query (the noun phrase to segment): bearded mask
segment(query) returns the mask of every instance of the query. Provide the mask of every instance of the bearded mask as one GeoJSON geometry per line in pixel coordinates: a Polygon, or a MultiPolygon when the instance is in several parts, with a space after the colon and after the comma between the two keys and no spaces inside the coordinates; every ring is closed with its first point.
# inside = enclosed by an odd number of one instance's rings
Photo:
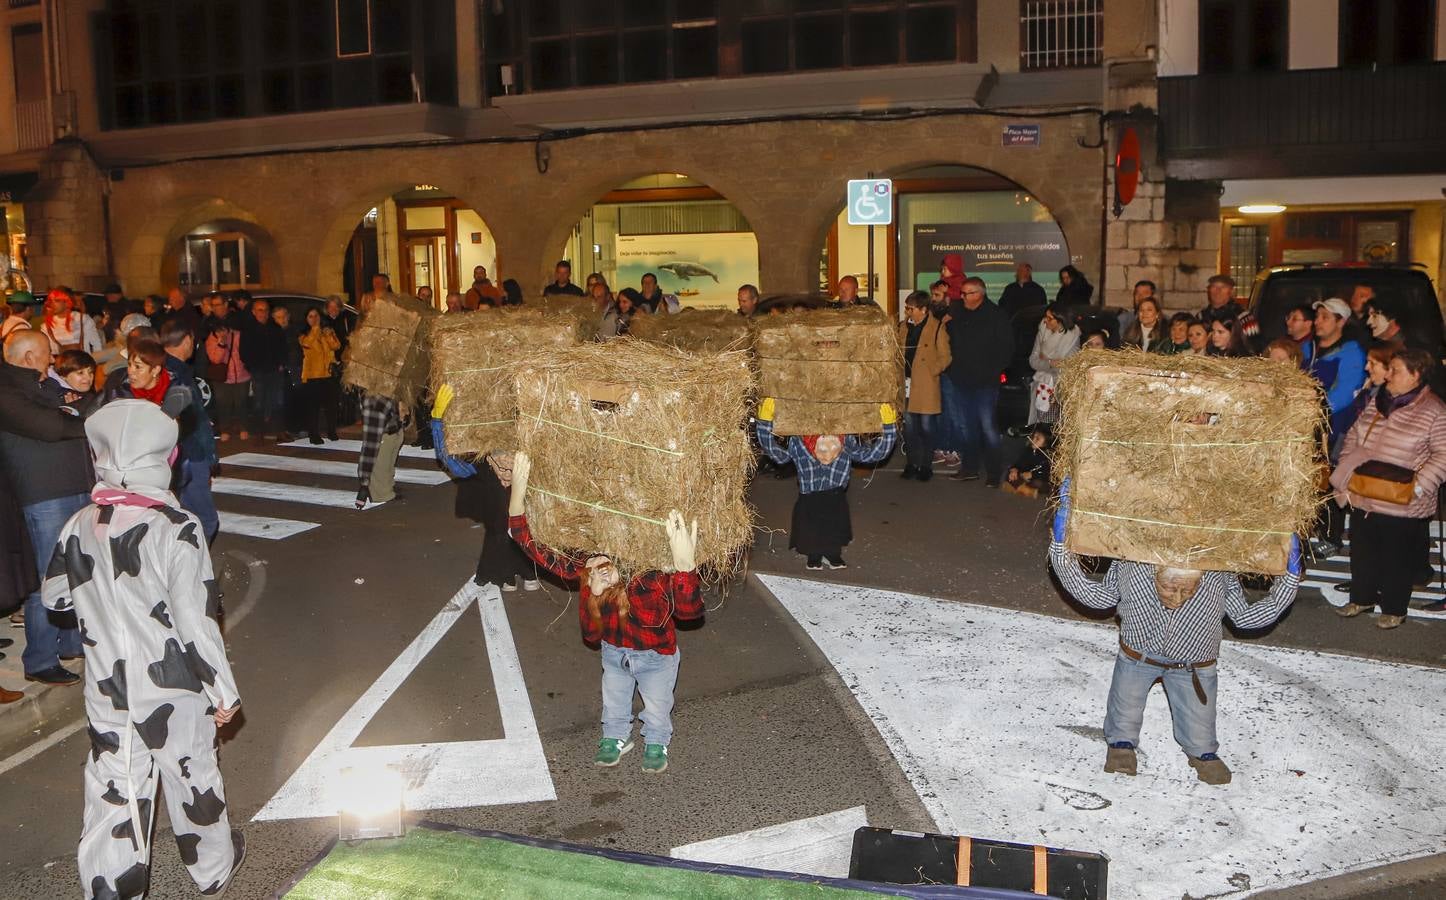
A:
{"type": "Polygon", "coordinates": [[[511,487],[514,459],[514,454],[509,451],[497,451],[487,455],[486,460],[499,480],[503,487],[511,487]]]}
{"type": "Polygon", "coordinates": [[[630,611],[626,591],[620,583],[619,572],[610,558],[603,556],[596,556],[588,559],[585,564],[589,594],[586,606],[586,611],[595,628],[600,627],[603,614],[607,608],[616,605],[619,617],[626,617],[630,611]]]}
{"type": "Polygon", "coordinates": [[[1178,609],[1194,595],[1199,586],[1203,573],[1198,570],[1165,567],[1158,569],[1155,578],[1156,590],[1163,606],[1170,610],[1178,609]]]}
{"type": "Polygon", "coordinates": [[[843,449],[843,443],[837,435],[819,435],[810,449],[815,458],[825,465],[829,465],[838,459],[843,449]]]}

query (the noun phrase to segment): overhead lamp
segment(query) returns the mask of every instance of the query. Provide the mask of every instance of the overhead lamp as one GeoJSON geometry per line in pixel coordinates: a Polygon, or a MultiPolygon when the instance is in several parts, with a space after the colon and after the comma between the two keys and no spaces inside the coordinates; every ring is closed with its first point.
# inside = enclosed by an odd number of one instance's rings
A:
{"type": "Polygon", "coordinates": [[[405,832],[402,815],[403,811],[404,783],[400,773],[388,766],[356,766],[343,769],[334,783],[335,799],[338,810],[338,837],[344,841],[401,837],[405,832]]]}
{"type": "Polygon", "coordinates": [[[1259,204],[1249,204],[1238,207],[1238,212],[1245,215],[1271,215],[1280,213],[1286,210],[1286,206],[1281,204],[1269,203],[1261,203],[1259,204]]]}

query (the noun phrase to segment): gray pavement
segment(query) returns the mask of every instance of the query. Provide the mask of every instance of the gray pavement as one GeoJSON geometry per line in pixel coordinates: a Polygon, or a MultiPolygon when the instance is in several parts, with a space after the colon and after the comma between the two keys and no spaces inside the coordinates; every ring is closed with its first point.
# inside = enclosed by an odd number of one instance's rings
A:
{"type": "MultiPolygon", "coordinates": [[[[868,807],[870,822],[920,831],[934,826],[874,727],[828,662],[756,581],[746,578],[711,596],[705,625],[681,633],[682,662],[671,770],[659,779],[642,775],[632,757],[616,770],[598,770],[589,763],[597,735],[598,657],[579,641],[575,597],[552,584],[542,593],[505,594],[505,603],[558,800],[428,812],[433,820],[648,852],[856,805],[868,807]]],[[[305,517],[321,527],[279,542],[223,535],[214,548],[226,592],[228,644],[244,700],[242,721],[223,732],[222,761],[232,815],[249,836],[250,856],[231,897],[267,897],[335,834],[332,819],[249,823],[321,739],[471,574],[481,534],[457,514],[456,488],[409,486],[402,501],[366,511],[308,507],[305,517]]],[[[1058,596],[1044,562],[1045,505],[941,478],[924,485],[897,479],[897,464],[853,485],[855,539],[848,570],[807,576],[1069,617],[1081,616],[1058,596]]],[[[0,776],[0,897],[63,897],[77,894],[73,854],[80,821],[80,765],[87,743],[81,731],[0,776]]],[[[365,745],[487,739],[500,736],[501,722],[479,628],[454,628],[368,725],[357,743],[365,745]]],[[[1446,662],[1446,622],[1411,620],[1394,633],[1382,633],[1361,619],[1344,621],[1307,591],[1285,622],[1257,641],[1439,666],[1446,662]]],[[[1446,895],[1439,859],[1401,865],[1310,896],[1410,898],[1446,895]]],[[[193,897],[162,815],[155,843],[153,898],[193,897]]],[[[79,689],[72,689],[43,725],[0,738],[0,762],[79,718],[79,689]]],[[[752,494],[766,529],[785,529],[796,485],[767,477],[757,480],[752,494]]],[[[752,571],[804,575],[782,532],[764,530],[750,557],[752,571]]],[[[274,501],[228,497],[225,509],[280,516],[274,501]]],[[[336,485],[305,473],[246,474],[298,485],[336,485]]]]}

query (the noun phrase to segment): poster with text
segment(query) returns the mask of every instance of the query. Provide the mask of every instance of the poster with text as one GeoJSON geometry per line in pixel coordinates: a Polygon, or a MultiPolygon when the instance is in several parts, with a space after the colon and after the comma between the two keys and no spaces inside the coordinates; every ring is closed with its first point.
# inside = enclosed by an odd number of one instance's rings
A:
{"type": "Polygon", "coordinates": [[[1033,268],[1033,278],[1045,291],[1048,298],[1053,299],[1059,287],[1058,271],[1070,262],[1069,251],[1061,230],[1055,222],[1004,222],[984,223],[921,224],[913,228],[913,239],[916,289],[926,290],[939,276],[939,264],[946,253],[958,253],[962,256],[966,275],[982,277],[988,287],[988,295],[997,302],[1007,284],[1014,280],[1015,267],[1020,262],[1028,262],[1033,268]]]}
{"type": "Polygon", "coordinates": [[[616,237],[616,283],[612,287],[615,292],[624,287],[638,288],[643,275],[650,272],[656,275],[662,292],[678,295],[682,307],[735,307],[738,287],[745,283],[758,284],[758,246],[756,236],[749,231],[705,234],[642,235],[620,235],[616,237]]]}

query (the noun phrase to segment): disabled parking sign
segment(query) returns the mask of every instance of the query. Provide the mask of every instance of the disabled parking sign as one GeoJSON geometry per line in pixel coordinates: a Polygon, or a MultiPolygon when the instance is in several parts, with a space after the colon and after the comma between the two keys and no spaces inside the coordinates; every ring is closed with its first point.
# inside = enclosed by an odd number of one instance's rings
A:
{"type": "Polygon", "coordinates": [[[888,225],[892,223],[893,203],[893,189],[891,179],[850,179],[847,184],[847,220],[849,225],[888,225]]]}

